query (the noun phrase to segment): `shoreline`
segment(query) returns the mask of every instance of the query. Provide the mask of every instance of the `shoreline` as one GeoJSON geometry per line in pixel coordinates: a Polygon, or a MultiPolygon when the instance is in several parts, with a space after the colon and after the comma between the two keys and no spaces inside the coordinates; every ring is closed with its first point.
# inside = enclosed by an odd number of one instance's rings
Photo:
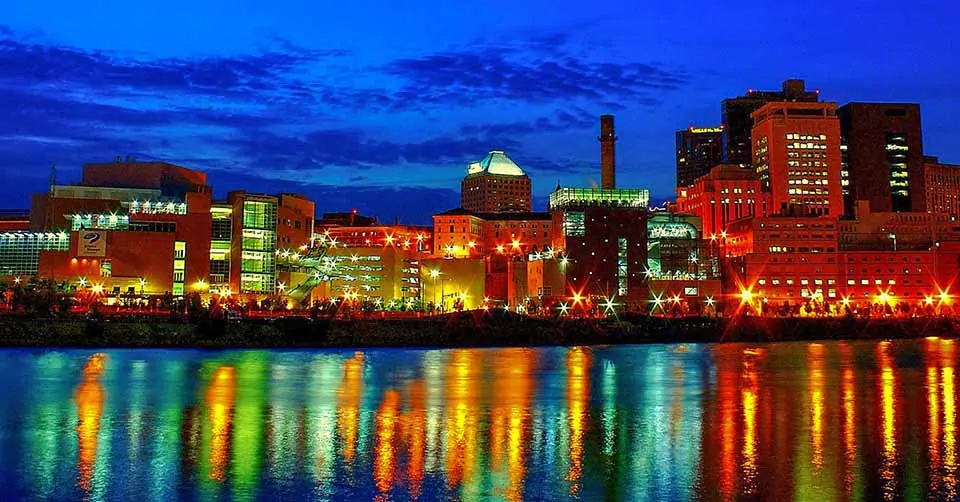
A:
{"type": "Polygon", "coordinates": [[[519,347],[737,342],[756,343],[787,341],[869,340],[909,339],[935,336],[956,337],[960,331],[960,320],[949,318],[874,319],[834,318],[679,318],[637,317],[622,321],[565,319],[547,320],[517,317],[497,318],[469,313],[461,313],[438,318],[391,320],[278,319],[273,321],[227,321],[203,320],[192,323],[28,318],[0,318],[0,348],[104,348],[223,349],[264,348],[285,349],[446,348],[519,347]]]}

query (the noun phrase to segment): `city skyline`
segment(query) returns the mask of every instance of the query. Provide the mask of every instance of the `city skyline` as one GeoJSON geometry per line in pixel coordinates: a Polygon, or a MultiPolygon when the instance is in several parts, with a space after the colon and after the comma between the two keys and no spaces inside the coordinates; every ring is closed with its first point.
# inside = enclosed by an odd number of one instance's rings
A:
{"type": "Polygon", "coordinates": [[[917,102],[922,106],[924,153],[952,163],[960,160],[957,103],[949,93],[960,55],[947,50],[949,30],[923,30],[928,17],[950,19],[946,6],[921,1],[906,13],[887,1],[863,13],[848,5],[786,15],[750,5],[750,12],[718,9],[709,16],[691,6],[657,6],[638,15],[618,10],[611,1],[585,12],[536,4],[510,5],[510,17],[496,2],[484,13],[460,5],[370,13],[359,7],[341,7],[339,12],[307,11],[306,6],[290,2],[256,10],[175,3],[158,10],[116,3],[113,8],[60,5],[57,20],[31,5],[12,6],[0,30],[0,63],[15,70],[0,76],[0,166],[7,184],[7,207],[29,207],[29,193],[46,190],[51,164],[57,164],[60,183],[78,180],[81,163],[110,161],[116,154],[167,161],[208,172],[219,197],[234,187],[260,192],[298,191],[316,200],[320,212],[355,208],[386,221],[429,222],[430,215],[459,205],[459,185],[469,162],[480,160],[491,149],[504,149],[533,179],[534,210],[543,210],[547,193],[559,182],[569,186],[599,185],[599,114],[616,114],[618,186],[650,188],[654,199],[673,198],[674,132],[693,123],[709,127],[720,123],[720,100],[743,94],[747,88],[776,89],[785,78],[802,78],[827,101],[917,102]],[[862,35],[894,13],[908,36],[894,41],[862,35]],[[839,30],[813,19],[856,17],[858,30],[839,30]],[[723,37],[733,25],[741,28],[736,43],[723,37]],[[173,21],[181,26],[175,40],[164,34],[173,21]]]}

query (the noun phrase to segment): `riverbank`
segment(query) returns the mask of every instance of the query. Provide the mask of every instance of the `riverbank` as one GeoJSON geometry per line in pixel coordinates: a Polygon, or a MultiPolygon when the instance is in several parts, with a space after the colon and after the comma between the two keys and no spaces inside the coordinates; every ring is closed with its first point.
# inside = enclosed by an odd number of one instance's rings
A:
{"type": "Polygon", "coordinates": [[[494,318],[477,314],[463,313],[438,318],[399,320],[339,320],[279,319],[272,321],[206,321],[195,323],[160,322],[156,323],[14,318],[0,318],[0,347],[88,347],[289,348],[450,347],[577,345],[660,343],[753,342],[801,340],[916,338],[930,336],[956,336],[960,329],[960,321],[943,318],[890,319],[821,319],[801,318],[785,319],[744,317],[733,319],[691,318],[674,319],[639,317],[621,321],[546,320],[517,317],[494,318]]]}

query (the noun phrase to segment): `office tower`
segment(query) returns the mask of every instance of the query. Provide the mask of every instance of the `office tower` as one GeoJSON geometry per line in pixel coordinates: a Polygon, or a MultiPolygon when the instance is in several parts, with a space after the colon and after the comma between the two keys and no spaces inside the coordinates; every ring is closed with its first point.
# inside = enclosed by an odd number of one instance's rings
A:
{"type": "Polygon", "coordinates": [[[840,121],[844,167],[843,178],[846,213],[851,215],[855,200],[867,200],[873,212],[922,212],[926,210],[923,170],[922,135],[919,104],[848,103],[836,111],[840,121]]]}
{"type": "Polygon", "coordinates": [[[531,208],[531,181],[519,166],[502,151],[493,149],[483,160],[469,164],[467,175],[463,180],[461,186],[461,207],[474,212],[499,212],[512,211],[529,212],[531,208]]]}
{"type": "Polygon", "coordinates": [[[676,131],[676,169],[677,187],[691,186],[696,179],[707,174],[715,166],[722,163],[723,153],[723,127],[699,127],[691,126],[687,129],[676,131]]]}
{"type": "Polygon", "coordinates": [[[817,102],[819,98],[819,91],[807,91],[803,80],[792,79],[784,81],[781,91],[762,91],[751,89],[743,96],[722,100],[722,123],[724,127],[725,162],[746,167],[751,165],[752,159],[751,132],[754,124],[750,114],[769,102],[817,102]]]}
{"type": "Polygon", "coordinates": [[[841,189],[840,129],[836,103],[771,102],[751,114],[755,124],[751,133],[753,145],[753,164],[763,191],[770,193],[770,212],[783,214],[790,213],[837,217],[843,213],[843,203],[841,189]]]}

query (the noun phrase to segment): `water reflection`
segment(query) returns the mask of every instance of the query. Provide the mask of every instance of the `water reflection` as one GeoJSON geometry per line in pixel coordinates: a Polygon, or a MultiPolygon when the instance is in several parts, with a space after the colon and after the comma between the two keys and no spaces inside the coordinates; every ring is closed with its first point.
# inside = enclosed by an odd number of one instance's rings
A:
{"type": "Polygon", "coordinates": [[[0,362],[2,376],[31,390],[0,400],[0,477],[10,497],[21,499],[168,499],[419,500],[652,500],[737,499],[956,500],[957,492],[956,342],[943,338],[907,342],[683,346],[422,351],[408,350],[269,352],[111,351],[107,353],[10,351],[0,362]]]}

